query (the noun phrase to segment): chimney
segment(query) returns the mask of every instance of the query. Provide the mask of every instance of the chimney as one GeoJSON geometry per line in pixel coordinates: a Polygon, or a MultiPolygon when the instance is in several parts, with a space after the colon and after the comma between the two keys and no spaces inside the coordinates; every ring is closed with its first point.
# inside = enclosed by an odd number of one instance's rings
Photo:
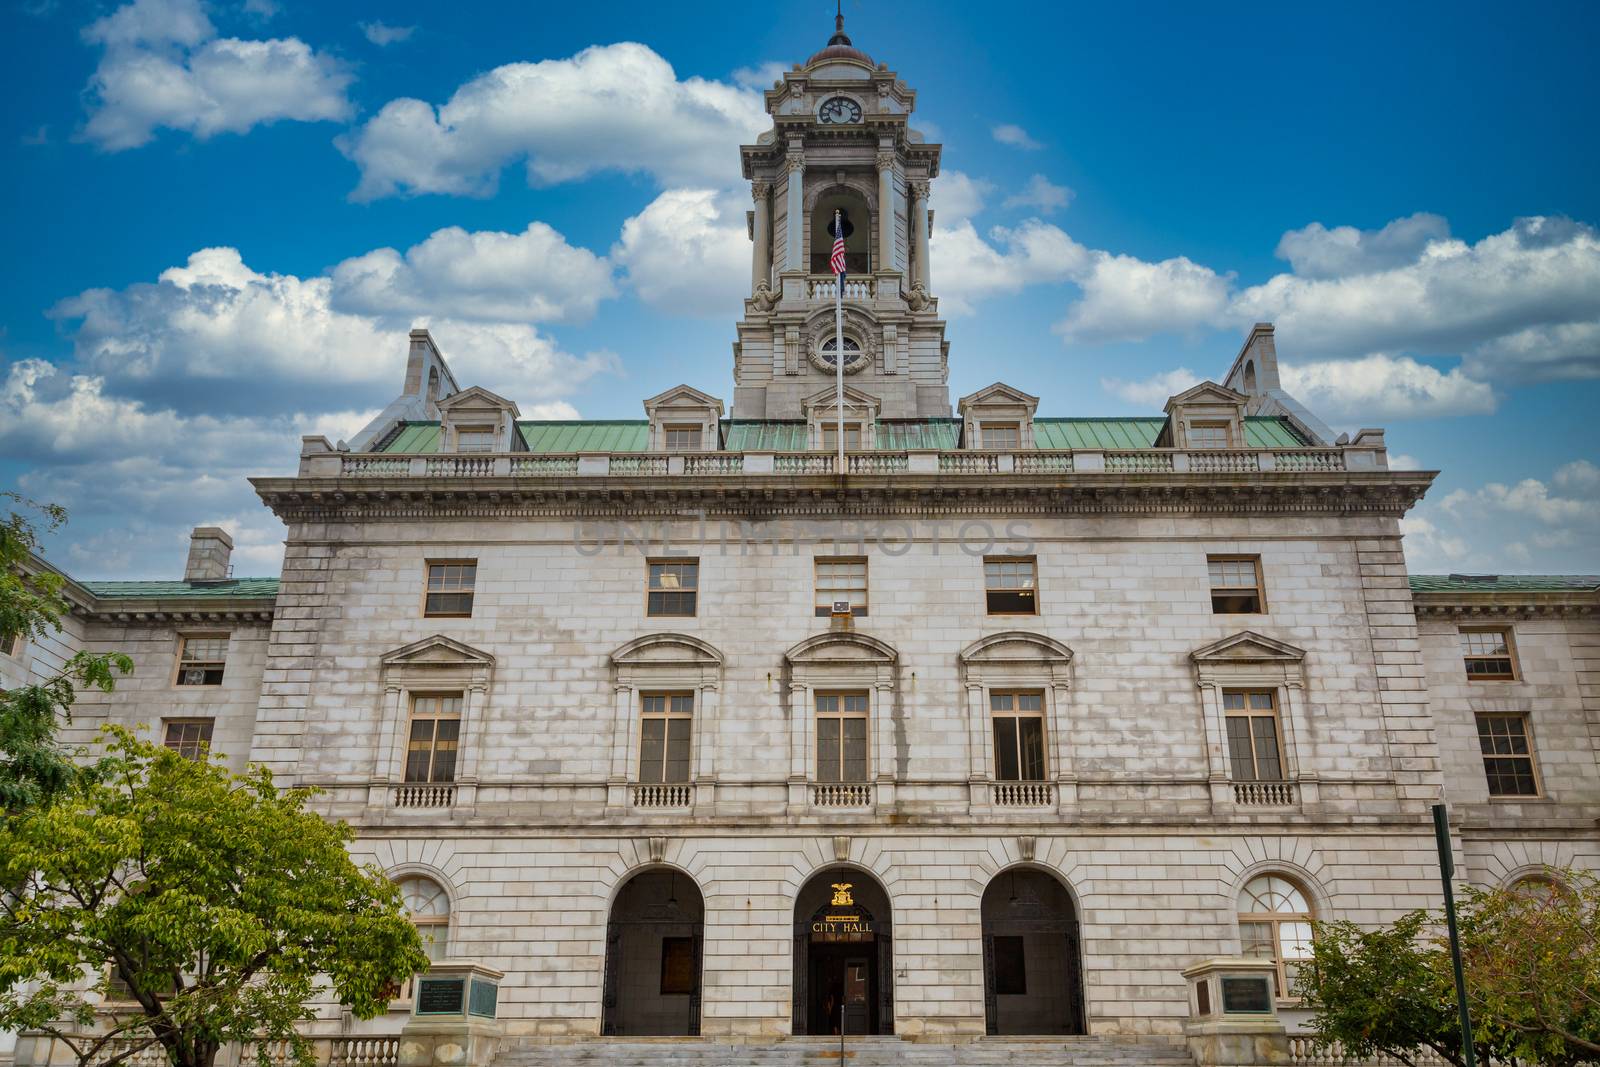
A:
{"type": "Polygon", "coordinates": [[[234,543],[228,533],[218,526],[194,527],[184,577],[186,582],[216,582],[226,580],[229,576],[231,552],[234,543]]]}

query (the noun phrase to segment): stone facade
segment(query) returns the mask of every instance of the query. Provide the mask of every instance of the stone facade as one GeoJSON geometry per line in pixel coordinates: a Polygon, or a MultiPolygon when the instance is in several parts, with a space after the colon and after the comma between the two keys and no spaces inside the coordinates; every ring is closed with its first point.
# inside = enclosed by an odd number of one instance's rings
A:
{"type": "MultiPolygon", "coordinates": [[[[499,1014],[509,1037],[584,1038],[609,1033],[697,1032],[734,1040],[815,1031],[817,1012],[834,1011],[832,960],[864,968],[872,1028],[911,1037],[963,1039],[1017,1026],[1054,1033],[1179,1035],[1189,1014],[1186,966],[1251,950],[1239,917],[1240,890],[1265,875],[1291,882],[1313,916],[1377,923],[1440,901],[1429,804],[1451,801],[1463,880],[1499,885],[1554,863],[1600,869],[1600,580],[1491,589],[1408,577],[1398,523],[1433,475],[1388,470],[1381,430],[1339,440],[1280,387],[1271,325],[1255,327],[1227,375],[1170,401],[1166,419],[1127,420],[1132,445],[1102,427],[1037,416],[1038,399],[1002,382],[965,398],[953,419],[926,258],[926,188],[939,156],[904,124],[915,95],[841,34],[767,95],[775,130],[742,154],[756,191],[752,296],[739,327],[732,421],[714,396],[683,386],[646,401],[646,421],[568,429],[517,420],[513,402],[457,384],[426,331],[414,331],[402,394],[347,447],[307,438],[298,472],[253,483],[289,531],[277,585],[228,578],[225,534],[202,529],[185,583],[70,583],[75,609],[59,643],[0,658],[5,685],[51,670],[75,647],[129,651],[140,670],[113,694],[85,696],[68,736],[86,742],[100,723],[213,718],[212,745],[235,766],[261,762],[358,828],[357,854],[397,879],[428,878],[449,897],[446,956],[503,970],[499,1014]],[[839,188],[861,196],[878,257],[850,313],[865,354],[848,383],[868,425],[842,466],[803,421],[831,401],[831,371],[789,350],[823,302],[788,218],[839,188]],[[1540,788],[1533,798],[1490,797],[1475,715],[1526,716],[1540,788]],[[456,700],[459,736],[449,774],[414,774],[416,698],[456,700]],[[1515,678],[1467,681],[1460,634],[1487,621],[1514,631],[1515,678]],[[1010,774],[996,700],[1036,700],[1036,770],[1010,774]],[[218,685],[178,685],[183,640],[225,633],[227,666],[218,685]],[[647,699],[685,700],[681,771],[649,739],[647,699]],[[470,608],[429,613],[430,566],[472,564],[470,608]],[[1215,561],[1254,565],[1254,610],[1219,609],[1215,561]],[[865,581],[836,612],[819,586],[817,560],[859,562],[865,581]],[[817,709],[860,700],[859,770],[836,774],[850,728],[817,709]],[[1272,734],[1238,734],[1236,705],[1252,694],[1270,709],[1272,734]],[[828,940],[817,926],[849,919],[872,927],[871,941],[828,940]],[[653,615],[651,594],[693,588],[693,610],[653,615]],[[1240,751],[1271,740],[1273,770],[1240,775],[1240,751]],[[862,119],[823,124],[819,109],[843,94],[861,105],[862,119]],[[988,564],[1028,564],[1026,585],[997,586],[988,564]],[[1067,904],[1030,891],[1018,871],[1048,875],[1067,904]],[[479,425],[493,448],[463,449],[479,425]],[[1069,1006],[1044,1017],[1045,994],[1069,1006]]],[[[405,1006],[366,1024],[319,1005],[319,1032],[397,1033],[405,1006]]]]}

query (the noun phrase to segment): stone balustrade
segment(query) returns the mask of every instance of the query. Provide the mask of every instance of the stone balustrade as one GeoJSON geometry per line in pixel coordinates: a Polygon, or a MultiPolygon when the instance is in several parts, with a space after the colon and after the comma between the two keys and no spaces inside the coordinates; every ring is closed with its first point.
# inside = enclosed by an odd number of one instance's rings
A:
{"type": "Polygon", "coordinates": [[[1007,782],[992,784],[992,800],[995,807],[1046,807],[1054,804],[1054,792],[1052,784],[1044,782],[1007,782]]]}
{"type": "Polygon", "coordinates": [[[394,804],[395,808],[435,808],[450,807],[454,804],[456,787],[448,784],[410,784],[395,787],[393,791],[394,804]]]}
{"type": "Polygon", "coordinates": [[[872,804],[872,785],[861,783],[835,784],[818,784],[811,785],[812,803],[814,807],[839,808],[865,808],[872,804]]]}
{"type": "MultiPolygon", "coordinates": [[[[1289,1065],[1293,1067],[1405,1067],[1406,1061],[1394,1056],[1381,1054],[1365,1059],[1349,1057],[1339,1042],[1319,1046],[1313,1037],[1306,1035],[1288,1035],[1289,1065]]],[[[1410,1063],[1418,1067],[1434,1067],[1446,1062],[1436,1051],[1426,1048],[1419,1048],[1410,1053],[1410,1063]]]]}
{"type": "MultiPolygon", "coordinates": [[[[844,300],[869,300],[875,297],[876,281],[871,277],[855,277],[847,275],[845,281],[844,300]]],[[[814,277],[807,280],[807,298],[816,301],[834,301],[837,291],[837,279],[832,275],[824,277],[814,277]]]]}
{"type": "MultiPolygon", "coordinates": [[[[1022,450],[1011,452],[968,450],[876,450],[847,452],[844,471],[851,476],[911,475],[1039,475],[1076,474],[1139,475],[1297,473],[1324,473],[1387,470],[1385,453],[1369,449],[1308,447],[1288,449],[1186,450],[1176,449],[1104,450],[1022,450]]],[[[474,454],[395,454],[309,453],[302,457],[300,475],[313,477],[384,478],[427,477],[461,479],[505,477],[705,477],[767,475],[788,476],[835,475],[839,468],[838,455],[830,452],[717,452],[690,453],[474,454]]]]}
{"type": "Polygon", "coordinates": [[[634,786],[632,792],[633,805],[637,808],[681,808],[690,806],[693,796],[692,786],[684,785],[650,784],[634,786]]]}
{"type": "Polygon", "coordinates": [[[1241,806],[1283,807],[1295,805],[1295,793],[1294,784],[1287,782],[1241,782],[1232,784],[1235,803],[1241,806]]]}

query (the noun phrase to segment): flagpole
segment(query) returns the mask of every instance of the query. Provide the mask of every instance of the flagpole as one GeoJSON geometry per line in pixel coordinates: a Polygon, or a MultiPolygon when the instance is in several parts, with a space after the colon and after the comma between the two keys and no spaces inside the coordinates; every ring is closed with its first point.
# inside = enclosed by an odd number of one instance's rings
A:
{"type": "MultiPolygon", "coordinates": [[[[841,268],[836,274],[836,296],[835,319],[836,334],[835,345],[838,458],[838,475],[846,474],[845,441],[844,364],[845,356],[842,331],[842,295],[845,273],[841,268]]],[[[841,211],[835,210],[834,231],[836,240],[843,236],[841,211]]]]}

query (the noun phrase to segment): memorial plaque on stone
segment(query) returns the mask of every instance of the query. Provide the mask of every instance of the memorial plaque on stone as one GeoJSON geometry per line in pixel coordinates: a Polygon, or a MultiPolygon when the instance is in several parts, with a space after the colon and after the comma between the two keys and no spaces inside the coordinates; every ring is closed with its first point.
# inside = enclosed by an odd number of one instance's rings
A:
{"type": "Polygon", "coordinates": [[[1224,1013],[1269,1013],[1272,1007],[1269,980],[1263,977],[1223,977],[1221,981],[1222,989],[1222,1005],[1224,1013]]]}
{"type": "Polygon", "coordinates": [[[416,1014],[461,1014],[463,997],[466,983],[464,979],[453,978],[449,979],[418,979],[418,986],[416,1014]]]}
{"type": "Polygon", "coordinates": [[[493,983],[475,979],[471,984],[469,1004],[469,1014],[476,1016],[493,1019],[496,1015],[497,1003],[497,986],[493,983]]]}

